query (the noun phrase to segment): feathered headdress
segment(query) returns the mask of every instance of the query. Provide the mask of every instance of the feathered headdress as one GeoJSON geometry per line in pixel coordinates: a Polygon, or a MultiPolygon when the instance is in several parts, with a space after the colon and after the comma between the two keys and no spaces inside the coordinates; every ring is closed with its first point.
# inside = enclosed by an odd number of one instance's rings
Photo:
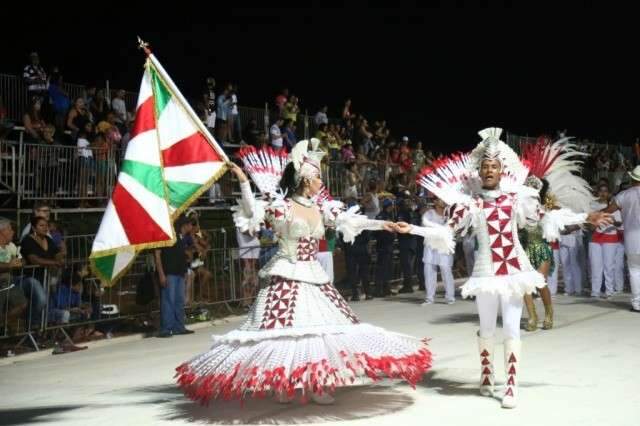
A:
{"type": "Polygon", "coordinates": [[[470,159],[470,165],[473,169],[479,170],[484,160],[496,160],[500,162],[501,166],[501,188],[506,190],[505,186],[522,185],[528,174],[528,169],[520,160],[518,156],[506,143],[499,139],[502,132],[502,128],[487,128],[478,132],[482,140],[475,149],[473,149],[469,155],[470,159]]]}
{"type": "Polygon", "coordinates": [[[279,184],[288,161],[288,156],[285,150],[275,150],[270,147],[263,148],[259,150],[252,146],[241,147],[238,152],[237,157],[242,160],[244,169],[250,176],[252,180],[263,194],[269,194],[273,195],[278,192],[279,184]]]}
{"type": "Polygon", "coordinates": [[[580,213],[591,211],[590,205],[594,198],[591,193],[591,189],[587,181],[577,175],[581,172],[581,162],[578,158],[589,155],[575,150],[575,145],[570,143],[570,138],[563,138],[553,143],[547,138],[540,138],[534,143],[524,145],[522,151],[522,162],[528,166],[529,172],[528,183],[539,190],[542,186],[536,180],[547,180],[549,188],[546,198],[543,202],[547,208],[558,207],[564,207],[580,213]]]}
{"type": "Polygon", "coordinates": [[[517,192],[519,186],[523,184],[528,174],[528,169],[520,160],[516,153],[505,143],[499,139],[503,129],[497,128],[488,128],[479,132],[482,140],[471,153],[458,153],[437,159],[421,170],[417,177],[417,183],[440,198],[448,205],[469,202],[471,195],[483,187],[478,172],[483,160],[498,160],[501,165],[501,175],[500,188],[507,192],[517,192]]]}
{"type": "Polygon", "coordinates": [[[296,171],[295,178],[297,183],[303,178],[310,179],[321,175],[321,161],[325,154],[324,152],[318,150],[320,140],[313,138],[309,141],[305,140],[300,141],[295,145],[290,154],[289,159],[293,164],[296,171]],[[309,150],[309,143],[311,146],[311,150],[309,150]]]}

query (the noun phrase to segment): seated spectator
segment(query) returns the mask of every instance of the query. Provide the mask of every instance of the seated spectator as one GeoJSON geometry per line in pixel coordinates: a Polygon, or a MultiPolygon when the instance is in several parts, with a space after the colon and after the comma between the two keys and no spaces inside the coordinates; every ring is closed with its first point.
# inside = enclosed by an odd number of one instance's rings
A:
{"type": "Polygon", "coordinates": [[[271,143],[272,147],[276,150],[281,150],[283,147],[283,143],[284,143],[282,135],[281,128],[283,126],[284,120],[280,118],[278,118],[275,123],[271,126],[270,131],[270,135],[271,143]]]}
{"type": "Polygon", "coordinates": [[[259,128],[256,118],[252,118],[247,125],[244,130],[243,135],[246,144],[253,146],[257,148],[259,147],[257,141],[259,135],[264,132],[259,128]]]}
{"type": "Polygon", "coordinates": [[[64,264],[65,253],[63,245],[63,250],[58,249],[52,239],[49,235],[48,220],[43,217],[35,217],[31,218],[31,226],[32,232],[22,240],[21,251],[23,256],[26,260],[28,265],[38,266],[32,272],[35,279],[46,287],[45,278],[45,271],[50,276],[57,276],[58,271],[64,264]]]}
{"type": "Polygon", "coordinates": [[[4,298],[13,303],[16,312],[21,300],[20,294],[27,297],[28,328],[32,330],[39,329],[42,316],[42,312],[46,302],[46,293],[40,281],[28,276],[21,276],[20,273],[23,266],[21,255],[17,248],[13,243],[14,232],[12,227],[10,221],[4,218],[0,218],[0,268],[4,273],[0,281],[11,283],[3,286],[8,293],[4,298]],[[19,290],[12,290],[9,288],[12,285],[19,290]]]}
{"type": "Polygon", "coordinates": [[[283,144],[288,151],[289,151],[295,146],[297,142],[297,138],[295,132],[295,125],[292,121],[287,119],[284,123],[284,132],[282,133],[283,139],[283,144]]]}
{"type": "Polygon", "coordinates": [[[65,245],[63,232],[59,227],[57,222],[51,219],[48,223],[49,235],[53,241],[57,249],[61,251],[67,251],[63,246],[65,245]]]}
{"type": "MultiPolygon", "coordinates": [[[[18,318],[28,307],[28,301],[24,294],[21,285],[17,285],[13,275],[21,270],[22,266],[22,261],[17,248],[12,242],[14,233],[9,220],[4,218],[0,218],[0,319],[18,318]]],[[[0,328],[0,332],[7,332],[0,328]]]]}
{"type": "Polygon", "coordinates": [[[77,97],[74,101],[73,105],[69,111],[67,118],[66,125],[67,129],[71,131],[74,139],[78,137],[79,132],[86,127],[87,123],[92,123],[91,115],[86,105],[83,97],[77,97]]]}
{"type": "Polygon", "coordinates": [[[95,181],[96,187],[95,191],[98,196],[109,196],[107,187],[109,180],[109,176],[115,175],[114,146],[119,135],[117,129],[107,122],[103,122],[97,127],[97,131],[91,145],[95,162],[95,167],[96,175],[95,181]]]}
{"type": "MultiPolygon", "coordinates": [[[[49,221],[50,217],[51,210],[49,204],[45,201],[36,201],[33,206],[31,218],[32,219],[35,217],[42,217],[49,221]]],[[[25,225],[22,231],[19,239],[20,243],[32,232],[31,221],[25,225]]]]}
{"type": "Polygon", "coordinates": [[[46,125],[45,120],[41,117],[42,101],[38,98],[34,98],[31,102],[29,108],[23,117],[23,125],[25,129],[25,142],[34,143],[42,143],[44,139],[44,129],[46,125]]]}
{"type": "MultiPolygon", "coordinates": [[[[64,271],[61,278],[51,296],[49,310],[49,317],[52,322],[56,324],[67,324],[74,321],[86,321],[91,317],[92,309],[90,304],[82,302],[83,279],[79,271],[69,268],[64,271]]],[[[79,335],[74,335],[74,340],[78,339],[79,335]]]]}
{"type": "Polygon", "coordinates": [[[53,197],[58,188],[58,177],[59,159],[62,153],[56,146],[60,145],[55,137],[56,129],[53,125],[46,125],[43,132],[43,146],[34,147],[36,150],[36,157],[38,164],[38,178],[40,183],[39,187],[45,197],[53,197]]]}
{"type": "Polygon", "coordinates": [[[323,106],[316,114],[314,118],[314,123],[318,126],[322,124],[327,124],[329,123],[327,115],[328,107],[328,106],[323,106]]]}

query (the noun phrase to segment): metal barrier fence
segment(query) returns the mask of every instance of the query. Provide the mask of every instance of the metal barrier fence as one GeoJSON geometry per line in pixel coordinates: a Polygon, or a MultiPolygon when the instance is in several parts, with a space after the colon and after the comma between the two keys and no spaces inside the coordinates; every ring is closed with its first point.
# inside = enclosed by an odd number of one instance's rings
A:
{"type": "MultiPolygon", "coordinates": [[[[55,341],[60,337],[71,343],[88,331],[100,335],[118,330],[118,321],[157,314],[159,307],[159,289],[155,277],[152,252],[142,253],[124,277],[111,287],[102,287],[99,280],[89,275],[86,257],[89,252],[94,235],[78,235],[65,238],[66,251],[67,255],[65,265],[59,268],[30,266],[16,268],[11,273],[0,274],[0,338],[21,337],[17,347],[27,340],[36,351],[43,341],[55,341]]],[[[258,281],[257,270],[269,260],[269,251],[272,255],[274,246],[254,247],[260,251],[259,259],[245,259],[241,252],[251,248],[230,247],[229,235],[233,228],[203,231],[209,238],[210,248],[191,263],[191,270],[187,275],[186,284],[185,307],[187,312],[218,305],[228,308],[230,303],[249,304],[264,284],[258,281]]],[[[370,248],[371,258],[370,281],[374,282],[377,267],[383,267],[392,269],[391,282],[399,281],[401,277],[397,247],[395,247],[392,265],[377,265],[375,248],[373,243],[370,248]]],[[[336,280],[344,271],[344,258],[336,254],[336,280]]]]}

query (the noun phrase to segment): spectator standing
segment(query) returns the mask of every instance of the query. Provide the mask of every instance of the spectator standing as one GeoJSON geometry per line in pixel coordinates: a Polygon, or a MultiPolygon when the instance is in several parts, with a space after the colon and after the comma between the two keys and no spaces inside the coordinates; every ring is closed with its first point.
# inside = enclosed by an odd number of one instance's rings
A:
{"type": "Polygon", "coordinates": [[[378,183],[375,179],[368,182],[368,191],[364,196],[362,202],[364,209],[364,214],[370,219],[374,219],[381,213],[380,205],[377,193],[378,187],[378,183]]]}
{"type": "Polygon", "coordinates": [[[117,121],[120,124],[126,127],[128,122],[128,117],[126,104],[125,99],[125,93],[126,93],[123,89],[119,89],[114,97],[111,102],[111,109],[115,112],[117,121]]]}
{"type": "Polygon", "coordinates": [[[185,249],[184,239],[186,235],[191,233],[192,229],[191,221],[184,216],[180,216],[175,222],[176,234],[176,242],[173,246],[154,250],[155,262],[160,286],[161,298],[161,329],[157,337],[166,338],[174,335],[191,334],[194,332],[185,328],[184,321],[185,278],[187,271],[187,255],[185,249]]]}
{"type": "Polygon", "coordinates": [[[96,91],[96,94],[89,105],[89,109],[91,113],[93,119],[96,124],[106,119],[108,113],[111,109],[107,100],[106,101],[104,90],[101,89],[96,91]]]}
{"type": "Polygon", "coordinates": [[[30,55],[30,63],[24,67],[23,73],[23,77],[25,84],[27,87],[28,99],[31,100],[38,97],[44,104],[48,101],[47,95],[48,85],[48,78],[46,72],[40,64],[39,56],[37,52],[32,52],[30,55]]]}
{"type": "Polygon", "coordinates": [[[228,115],[230,111],[231,99],[228,85],[224,90],[218,97],[216,103],[217,107],[216,114],[216,126],[217,138],[221,141],[225,142],[229,140],[228,125],[228,115]]]}
{"type": "Polygon", "coordinates": [[[233,84],[229,83],[227,88],[229,101],[228,105],[227,120],[228,130],[227,128],[227,133],[229,141],[234,142],[238,142],[241,140],[240,136],[240,132],[238,128],[240,124],[239,117],[238,104],[236,88],[233,84]]]}
{"type": "Polygon", "coordinates": [[[320,126],[322,124],[327,124],[329,123],[327,115],[328,107],[329,106],[323,106],[316,114],[314,118],[314,123],[315,121],[316,126],[320,126]]]}
{"type": "MultiPolygon", "coordinates": [[[[400,264],[403,276],[403,283],[399,293],[413,293],[412,280],[414,259],[416,251],[416,241],[415,236],[411,235],[409,239],[406,237],[410,234],[398,234],[400,264]]],[[[411,200],[404,193],[402,198],[399,201],[399,206],[397,220],[403,222],[414,224],[418,224],[416,216],[414,212],[411,200]]]]}
{"type": "Polygon", "coordinates": [[[284,118],[284,109],[289,97],[289,91],[286,87],[276,96],[275,101],[275,105],[278,111],[279,116],[280,118],[284,118]]]}
{"type": "Polygon", "coordinates": [[[65,118],[71,105],[71,102],[67,92],[63,89],[63,77],[61,74],[57,74],[52,77],[51,83],[49,86],[48,92],[54,116],[54,124],[59,131],[63,131],[64,129],[65,118]]]}
{"type": "Polygon", "coordinates": [[[341,117],[343,121],[343,122],[347,123],[348,122],[352,119],[352,115],[351,108],[352,103],[351,99],[346,99],[346,100],[343,107],[341,117]]]}
{"type": "MultiPolygon", "coordinates": [[[[383,231],[375,231],[377,258],[376,264],[375,297],[385,297],[391,295],[389,282],[390,282],[393,263],[393,248],[395,237],[394,233],[383,231]]],[[[394,204],[391,199],[385,198],[382,203],[382,212],[375,218],[379,220],[395,221],[393,213],[394,204]]]]}
{"type": "Polygon", "coordinates": [[[290,120],[295,124],[297,122],[297,118],[300,110],[298,102],[299,102],[298,98],[293,94],[290,99],[286,103],[284,107],[283,114],[284,118],[290,120]]]}

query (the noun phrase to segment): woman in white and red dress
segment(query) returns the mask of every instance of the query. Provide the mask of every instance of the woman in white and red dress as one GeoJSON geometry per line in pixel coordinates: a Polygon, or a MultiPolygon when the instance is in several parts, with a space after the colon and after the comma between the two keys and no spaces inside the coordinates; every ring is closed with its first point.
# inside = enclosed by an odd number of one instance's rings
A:
{"type": "MultiPolygon", "coordinates": [[[[273,228],[279,239],[279,251],[260,272],[260,276],[270,278],[270,285],[261,290],[245,322],[240,328],[223,335],[213,337],[214,343],[209,350],[178,367],[178,382],[188,397],[204,403],[217,398],[228,400],[273,393],[282,402],[289,402],[299,390],[303,399],[310,397],[315,403],[324,404],[334,402],[330,394],[338,387],[386,377],[405,380],[413,387],[431,366],[431,354],[423,340],[391,332],[369,324],[361,323],[342,297],[329,282],[329,278],[316,259],[319,240],[323,238],[326,226],[335,226],[347,242],[352,242],[356,235],[366,229],[374,230],[393,229],[392,224],[355,214],[355,210],[344,211],[342,203],[334,200],[324,191],[320,173],[321,152],[308,150],[308,141],[301,141],[293,149],[288,162],[282,154],[268,150],[245,149],[241,154],[245,168],[267,199],[256,199],[246,175],[238,166],[230,164],[231,170],[239,179],[242,193],[234,218],[239,229],[255,232],[262,222],[273,228]],[[273,184],[279,180],[285,196],[273,184]]],[[[444,227],[433,227],[426,240],[442,250],[452,250],[453,241],[450,231],[444,227]]]]}

